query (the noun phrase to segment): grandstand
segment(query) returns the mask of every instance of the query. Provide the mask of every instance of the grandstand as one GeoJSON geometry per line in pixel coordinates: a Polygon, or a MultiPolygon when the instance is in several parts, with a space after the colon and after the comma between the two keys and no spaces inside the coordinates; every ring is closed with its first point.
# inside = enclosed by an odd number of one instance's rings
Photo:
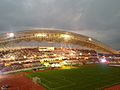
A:
{"type": "MultiPolygon", "coordinates": [[[[61,67],[65,65],[73,65],[80,64],[78,65],[84,64],[87,62],[92,62],[97,63],[99,62],[98,58],[103,56],[103,55],[113,60],[114,62],[115,57],[119,57],[120,57],[119,53],[115,50],[108,46],[90,37],[70,32],[64,31],[57,29],[42,29],[44,28],[40,29],[27,30],[19,32],[3,34],[0,35],[0,70],[3,72],[14,70],[22,69],[26,68],[39,67],[45,66],[46,67],[61,67]]],[[[118,59],[119,62],[119,58],[118,59]]]]}

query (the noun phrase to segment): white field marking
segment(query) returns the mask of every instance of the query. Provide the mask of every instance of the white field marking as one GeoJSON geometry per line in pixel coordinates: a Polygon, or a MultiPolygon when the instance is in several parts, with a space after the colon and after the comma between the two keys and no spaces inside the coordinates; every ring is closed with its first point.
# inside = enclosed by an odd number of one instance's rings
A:
{"type": "MultiPolygon", "coordinates": [[[[72,82],[73,81],[66,80],[64,76],[63,77],[63,81],[69,82],[70,84],[60,86],[53,88],[50,87],[44,83],[43,84],[41,79],[41,84],[47,88],[51,90],[53,90],[61,88],[67,87],[77,84],[72,82]]],[[[54,82],[49,81],[44,78],[45,82],[46,80],[47,82],[52,84],[54,82]]],[[[59,83],[58,81],[57,83],[59,83]]],[[[42,79],[43,79],[43,78],[42,77],[42,79]]]]}

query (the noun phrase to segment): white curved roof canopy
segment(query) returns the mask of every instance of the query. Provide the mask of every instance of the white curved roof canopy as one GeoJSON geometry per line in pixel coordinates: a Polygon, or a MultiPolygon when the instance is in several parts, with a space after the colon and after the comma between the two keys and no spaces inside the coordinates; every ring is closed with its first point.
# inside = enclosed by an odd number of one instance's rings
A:
{"type": "Polygon", "coordinates": [[[60,29],[46,29],[40,28],[42,29],[36,29],[28,30],[17,32],[15,32],[13,36],[13,34],[11,34],[11,37],[7,37],[6,34],[1,34],[0,37],[0,45],[8,44],[9,42],[24,41],[22,40],[27,41],[35,40],[40,42],[41,41],[48,41],[57,42],[70,43],[80,45],[93,49],[97,51],[103,51],[101,52],[106,53],[117,54],[118,52],[110,47],[90,37],[78,34],[71,32],[63,31],[60,29]]]}

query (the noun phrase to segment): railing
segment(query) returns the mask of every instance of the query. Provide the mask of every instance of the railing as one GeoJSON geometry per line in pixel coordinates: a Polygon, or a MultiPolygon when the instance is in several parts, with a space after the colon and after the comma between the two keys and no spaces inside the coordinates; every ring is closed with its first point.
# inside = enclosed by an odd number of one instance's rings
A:
{"type": "Polygon", "coordinates": [[[42,70],[43,66],[38,66],[40,67],[35,67],[22,69],[11,71],[1,72],[1,74],[8,74],[17,72],[29,70],[40,68],[41,68],[42,70]]]}

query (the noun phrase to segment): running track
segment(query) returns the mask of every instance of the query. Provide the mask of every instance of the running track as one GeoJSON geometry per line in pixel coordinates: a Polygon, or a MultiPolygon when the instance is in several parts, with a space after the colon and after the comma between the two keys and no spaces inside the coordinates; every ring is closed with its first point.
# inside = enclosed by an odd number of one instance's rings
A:
{"type": "Polygon", "coordinates": [[[10,89],[8,90],[46,90],[41,86],[32,82],[33,81],[24,76],[26,73],[21,73],[19,74],[12,74],[4,75],[0,75],[0,88],[1,86],[6,84],[10,86],[10,89]]]}

